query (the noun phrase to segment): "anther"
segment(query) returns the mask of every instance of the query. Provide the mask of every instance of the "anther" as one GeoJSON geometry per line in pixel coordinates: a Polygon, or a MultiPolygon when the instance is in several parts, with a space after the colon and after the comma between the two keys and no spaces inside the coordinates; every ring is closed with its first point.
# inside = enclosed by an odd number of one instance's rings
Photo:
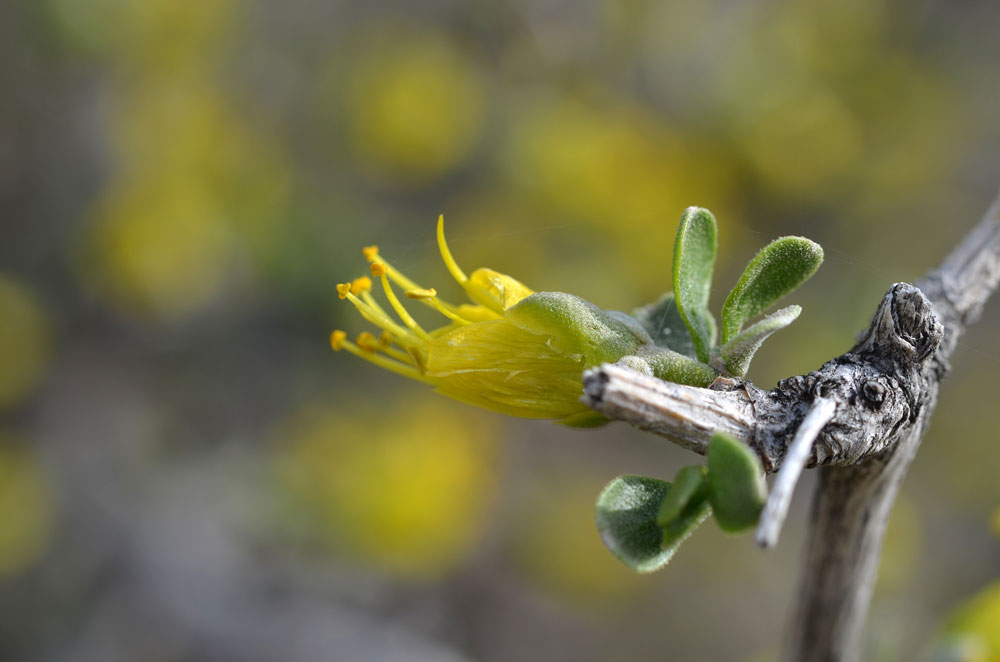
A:
{"type": "Polygon", "coordinates": [[[422,300],[431,299],[437,296],[437,291],[433,288],[428,288],[426,289],[420,288],[406,290],[404,293],[409,299],[422,300]]]}
{"type": "Polygon", "coordinates": [[[378,262],[372,262],[370,265],[370,269],[373,276],[380,277],[386,274],[387,270],[385,264],[378,262]]]}
{"type": "Polygon", "coordinates": [[[347,294],[351,292],[352,286],[350,283],[341,283],[336,286],[339,299],[343,299],[347,298],[347,294]]]}
{"type": "Polygon", "coordinates": [[[378,256],[379,250],[377,245],[371,245],[362,248],[362,252],[365,258],[370,262],[374,261],[378,256]]]}
{"type": "Polygon", "coordinates": [[[343,348],[343,344],[347,336],[346,332],[339,330],[334,330],[330,336],[330,342],[331,346],[334,351],[339,351],[343,348]]]}
{"type": "Polygon", "coordinates": [[[362,276],[353,280],[351,283],[351,293],[357,296],[363,292],[371,291],[372,283],[371,279],[366,276],[362,276]]]}
{"type": "Polygon", "coordinates": [[[362,349],[371,352],[378,350],[378,342],[374,336],[374,335],[366,331],[360,334],[356,340],[356,344],[362,349]]]}

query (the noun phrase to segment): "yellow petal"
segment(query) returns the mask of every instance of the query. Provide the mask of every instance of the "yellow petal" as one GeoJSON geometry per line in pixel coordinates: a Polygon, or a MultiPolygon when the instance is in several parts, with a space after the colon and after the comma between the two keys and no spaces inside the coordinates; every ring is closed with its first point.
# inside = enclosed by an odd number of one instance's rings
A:
{"type": "Polygon", "coordinates": [[[504,319],[467,324],[431,340],[428,346],[427,376],[437,384],[439,391],[451,397],[509,415],[533,418],[561,418],[587,410],[579,401],[582,391],[582,364],[548,346],[547,337],[521,329],[504,319]]]}
{"type": "Polygon", "coordinates": [[[535,292],[515,279],[509,276],[488,268],[479,268],[462,284],[471,299],[497,313],[502,312],[535,292]]]}

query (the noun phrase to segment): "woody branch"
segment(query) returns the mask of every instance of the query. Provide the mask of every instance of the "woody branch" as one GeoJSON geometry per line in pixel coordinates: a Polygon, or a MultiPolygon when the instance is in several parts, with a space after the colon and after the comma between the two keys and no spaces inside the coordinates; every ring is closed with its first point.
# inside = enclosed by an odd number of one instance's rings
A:
{"type": "Polygon", "coordinates": [[[862,626],[866,616],[889,510],[936,406],[939,385],[959,338],[1000,282],[1000,196],[981,221],[938,267],[915,284],[893,284],[876,310],[869,329],[851,351],[832,359],[811,373],[782,380],[775,389],[766,392],[745,381],[719,380],[708,389],[663,382],[614,365],[604,365],[585,372],[583,402],[602,414],[665,437],[694,452],[705,453],[713,431],[723,430],[754,447],[768,473],[779,471],[788,458],[793,438],[818,400],[832,403],[832,412],[804,457],[807,466],[819,467],[820,482],[813,500],[813,515],[797,615],[787,653],[787,660],[852,661],[858,659],[862,626]]]}

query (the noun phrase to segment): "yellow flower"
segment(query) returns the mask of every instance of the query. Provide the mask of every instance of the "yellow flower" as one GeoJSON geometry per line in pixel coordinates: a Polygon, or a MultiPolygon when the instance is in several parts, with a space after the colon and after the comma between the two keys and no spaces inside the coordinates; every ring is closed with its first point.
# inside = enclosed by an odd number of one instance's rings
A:
{"type": "Polygon", "coordinates": [[[669,371],[671,380],[706,385],[715,375],[710,368],[668,350],[654,347],[648,334],[637,321],[621,313],[603,311],[581,298],[559,292],[535,292],[510,276],[482,267],[467,277],[455,261],[444,239],[443,217],[438,220],[437,239],[443,262],[474,304],[455,305],[441,300],[434,289],[420,287],[384,260],[374,245],[363,249],[373,276],[379,279],[398,322],[371,295],[372,282],[367,276],[337,286],[338,295],[354,304],[363,317],[383,331],[379,338],[366,332],[350,343],[345,332],[336,329],[329,339],[334,350],[344,349],[381,367],[428,384],[452,398],[509,415],[531,418],[555,418],[566,424],[580,426],[598,424],[605,420],[581,403],[583,369],[594,365],[626,359],[629,365],[656,375],[669,371]],[[432,308],[449,320],[444,326],[429,331],[420,326],[398,299],[392,284],[401,287],[407,297],[432,308]]]}

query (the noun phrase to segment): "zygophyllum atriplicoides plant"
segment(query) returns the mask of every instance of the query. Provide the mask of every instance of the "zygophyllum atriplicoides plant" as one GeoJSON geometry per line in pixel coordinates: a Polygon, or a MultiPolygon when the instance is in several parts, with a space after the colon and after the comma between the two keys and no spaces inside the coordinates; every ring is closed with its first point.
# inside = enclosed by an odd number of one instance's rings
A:
{"type": "MultiPolygon", "coordinates": [[[[454,259],[445,241],[442,218],[437,224],[438,245],[445,265],[473,303],[454,305],[439,298],[435,289],[421,287],[389,264],[373,246],[363,249],[373,276],[379,280],[394,317],[372,296],[372,280],[365,276],[336,286],[340,299],[348,299],[364,318],[382,330],[378,338],[366,331],[351,343],[340,329],[330,334],[333,350],[344,349],[379,366],[430,385],[452,398],[514,416],[555,419],[569,426],[595,426],[607,421],[581,403],[583,370],[604,363],[618,363],[660,379],[705,388],[719,378],[742,378],[763,341],[798,318],[800,306],[785,307],[744,329],[744,325],[809,278],[823,261],[822,248],[802,237],[782,237],[767,245],[752,259],[722,306],[721,340],[708,304],[717,246],[717,224],[710,211],[692,206],[683,213],[673,248],[673,292],[631,313],[606,311],[573,294],[534,291],[512,277],[481,267],[467,276],[454,259]],[[408,312],[394,290],[394,284],[408,298],[438,311],[446,321],[436,329],[424,329],[408,312]]],[[[719,432],[709,444],[707,468],[691,465],[680,470],[672,482],[637,476],[621,476],[610,483],[598,498],[596,520],[605,544],[620,560],[642,573],[664,566],[691,531],[712,513],[724,531],[739,532],[756,524],[767,493],[759,460],[749,447],[719,432]]]]}

